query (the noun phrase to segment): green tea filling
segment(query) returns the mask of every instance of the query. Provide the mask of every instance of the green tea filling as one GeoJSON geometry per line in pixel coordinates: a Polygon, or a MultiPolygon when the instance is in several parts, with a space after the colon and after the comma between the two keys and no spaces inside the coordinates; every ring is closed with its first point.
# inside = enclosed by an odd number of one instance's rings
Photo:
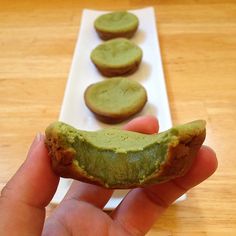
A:
{"type": "Polygon", "coordinates": [[[176,175],[175,171],[182,173],[187,166],[186,163],[182,163],[182,158],[185,162],[189,159],[192,159],[196,152],[200,147],[205,137],[205,121],[196,121],[181,126],[177,126],[167,131],[158,134],[148,135],[116,129],[106,129],[94,132],[84,131],[78,130],[62,122],[56,122],[49,126],[46,131],[46,143],[53,161],[54,170],[61,166],[64,168],[71,166],[78,171],[78,176],[83,175],[83,181],[86,177],[89,182],[97,181],[106,187],[129,186],[139,186],[146,182],[154,183],[162,182],[166,177],[170,178],[176,175]],[[164,172],[166,176],[158,176],[158,173],[164,170],[166,166],[168,169],[172,159],[177,167],[164,172]]]}

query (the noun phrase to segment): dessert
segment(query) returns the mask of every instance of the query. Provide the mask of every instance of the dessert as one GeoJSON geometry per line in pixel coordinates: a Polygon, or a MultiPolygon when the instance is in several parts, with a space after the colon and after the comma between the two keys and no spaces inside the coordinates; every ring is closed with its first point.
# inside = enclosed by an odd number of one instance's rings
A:
{"type": "Polygon", "coordinates": [[[138,17],[133,14],[125,11],[120,11],[122,12],[113,12],[101,15],[95,20],[94,25],[96,31],[100,37],[104,40],[112,39],[114,38],[121,37],[130,38],[134,35],[137,30],[139,23],[138,17]]]}
{"type": "Polygon", "coordinates": [[[124,38],[119,38],[115,39],[109,40],[97,46],[92,52],[90,57],[92,61],[102,75],[109,77],[132,74],[137,70],[141,62],[142,58],[142,49],[138,46],[129,40],[124,38]]]}
{"type": "Polygon", "coordinates": [[[84,96],[85,102],[87,106],[96,116],[100,120],[106,123],[117,123],[123,121],[142,110],[147,101],[147,94],[145,88],[139,83],[133,80],[125,78],[120,77],[116,77],[108,80],[106,80],[92,84],[85,90],[84,96]]]}
{"type": "Polygon", "coordinates": [[[204,140],[206,132],[204,120],[198,120],[192,122],[174,127],[162,133],[149,135],[128,131],[111,128],[105,129],[98,131],[84,131],[76,129],[69,125],[61,122],[56,122],[48,126],[46,130],[46,137],[45,142],[51,158],[53,170],[60,176],[99,185],[108,188],[130,188],[144,186],[151,184],[162,183],[183,175],[188,171],[192,164],[194,159],[204,140]]]}

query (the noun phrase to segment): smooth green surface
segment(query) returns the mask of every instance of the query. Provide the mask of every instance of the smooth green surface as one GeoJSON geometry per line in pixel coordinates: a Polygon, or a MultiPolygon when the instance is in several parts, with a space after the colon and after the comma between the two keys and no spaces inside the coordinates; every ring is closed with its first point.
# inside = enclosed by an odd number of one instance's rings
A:
{"type": "Polygon", "coordinates": [[[140,61],[142,57],[142,51],[140,47],[130,41],[130,40],[122,38],[117,38],[119,39],[114,39],[106,41],[106,42],[101,44],[94,49],[91,54],[91,60],[96,64],[99,66],[107,68],[111,67],[113,68],[117,68],[131,65],[136,61],[140,61]]]}
{"type": "Polygon", "coordinates": [[[133,110],[140,106],[139,104],[143,105],[144,101],[146,101],[146,97],[147,97],[145,88],[140,84],[136,81],[125,78],[110,78],[112,79],[102,81],[94,84],[88,87],[86,91],[85,96],[87,103],[95,110],[111,114],[119,114],[128,113],[133,110]]]}
{"type": "Polygon", "coordinates": [[[139,22],[137,17],[133,14],[128,12],[111,12],[113,13],[109,13],[102,15],[96,19],[94,24],[96,29],[107,32],[117,32],[115,33],[121,32],[125,32],[133,29],[137,27],[139,22]]]}

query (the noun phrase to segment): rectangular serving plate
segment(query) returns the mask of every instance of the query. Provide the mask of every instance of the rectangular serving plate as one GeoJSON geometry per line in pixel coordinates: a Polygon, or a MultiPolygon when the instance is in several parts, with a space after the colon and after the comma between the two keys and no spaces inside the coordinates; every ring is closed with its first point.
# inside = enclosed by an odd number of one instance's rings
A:
{"type": "MultiPolygon", "coordinates": [[[[106,79],[97,70],[90,60],[90,53],[97,45],[103,42],[98,36],[93,25],[96,18],[100,15],[106,13],[105,11],[98,11],[85,9],[82,14],[81,25],[76,45],[62,105],[59,120],[71,125],[79,129],[92,131],[111,126],[98,121],[88,109],[84,102],[84,92],[88,85],[106,79]]],[[[135,80],[142,84],[147,91],[148,97],[148,101],[143,110],[137,116],[148,114],[158,117],[160,127],[160,131],[164,131],[172,126],[171,118],[162,65],[161,56],[157,31],[155,13],[152,7],[142,9],[132,10],[128,11],[135,14],[139,19],[139,28],[135,35],[131,40],[142,48],[143,52],[143,58],[139,70],[127,78],[135,80]]],[[[57,191],[51,203],[60,203],[71,184],[72,180],[61,178],[57,191]]],[[[105,207],[106,211],[116,207],[127,193],[129,190],[116,190],[111,198],[105,207]]],[[[114,126],[122,126],[122,123],[114,126]]]]}

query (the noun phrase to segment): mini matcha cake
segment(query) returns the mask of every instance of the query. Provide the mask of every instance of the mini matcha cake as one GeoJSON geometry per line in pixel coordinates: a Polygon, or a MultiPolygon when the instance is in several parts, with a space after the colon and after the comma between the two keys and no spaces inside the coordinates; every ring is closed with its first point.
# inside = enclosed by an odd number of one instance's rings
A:
{"type": "Polygon", "coordinates": [[[105,14],[102,15],[97,18],[94,23],[94,26],[99,36],[104,40],[112,39],[114,38],[121,37],[130,38],[134,35],[137,30],[139,23],[137,16],[131,13],[124,11],[120,12],[113,12],[105,14]]]}
{"type": "Polygon", "coordinates": [[[95,65],[102,75],[109,77],[132,74],[138,69],[142,59],[142,49],[138,46],[127,39],[123,38],[118,38],[116,39],[109,40],[104,43],[97,46],[92,52],[90,57],[92,61],[95,65]]]}
{"type": "Polygon", "coordinates": [[[92,84],[85,90],[84,96],[85,102],[87,106],[96,116],[100,120],[106,123],[116,123],[120,122],[141,111],[146,103],[147,99],[147,94],[145,88],[139,83],[133,80],[125,78],[117,77],[118,78],[113,78],[92,84]]]}
{"type": "Polygon", "coordinates": [[[111,128],[105,129],[98,131],[86,131],[78,130],[62,122],[56,122],[50,125],[46,130],[46,137],[45,142],[51,158],[53,170],[60,176],[103,186],[107,188],[130,188],[143,186],[165,182],[184,175],[190,168],[205,138],[206,131],[205,126],[205,121],[199,120],[177,126],[159,134],[148,135],[134,132],[111,128]]]}

